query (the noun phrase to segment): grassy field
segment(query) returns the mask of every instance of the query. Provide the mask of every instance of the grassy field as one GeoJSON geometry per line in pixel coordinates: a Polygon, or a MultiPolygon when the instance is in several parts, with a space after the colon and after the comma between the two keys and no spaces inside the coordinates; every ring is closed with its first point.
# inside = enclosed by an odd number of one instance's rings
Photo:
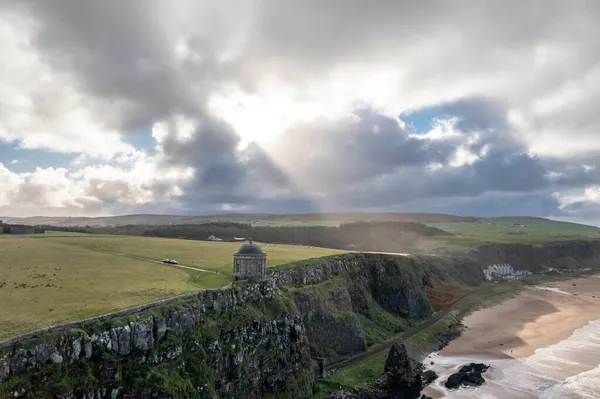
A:
{"type": "Polygon", "coordinates": [[[425,251],[466,249],[471,248],[487,243],[539,244],[553,242],[583,239],[600,239],[600,228],[591,226],[531,217],[502,217],[498,218],[484,218],[471,222],[466,221],[427,223],[429,225],[450,232],[454,236],[442,237],[437,237],[425,240],[420,245],[420,249],[425,251]]]}
{"type": "MultiPolygon", "coordinates": [[[[78,235],[74,234],[49,233],[41,236],[18,236],[0,235],[0,340],[20,333],[66,322],[85,318],[201,289],[223,286],[229,283],[230,277],[224,274],[204,273],[135,259],[113,253],[137,256],[158,260],[166,258],[176,259],[183,264],[227,273],[231,272],[232,255],[240,244],[218,243],[156,238],[78,235]]],[[[268,263],[272,265],[313,257],[333,254],[339,251],[316,248],[281,245],[269,245],[264,248],[268,254],[268,263]]]]}
{"type": "MultiPolygon", "coordinates": [[[[232,270],[232,255],[240,247],[241,243],[199,241],[195,240],[169,239],[150,237],[75,234],[67,233],[55,233],[51,232],[39,239],[89,250],[132,255],[160,261],[166,258],[175,260],[184,265],[231,274],[232,270]]],[[[275,244],[260,244],[268,255],[266,265],[271,266],[309,258],[344,253],[338,250],[313,247],[275,244]]]]}

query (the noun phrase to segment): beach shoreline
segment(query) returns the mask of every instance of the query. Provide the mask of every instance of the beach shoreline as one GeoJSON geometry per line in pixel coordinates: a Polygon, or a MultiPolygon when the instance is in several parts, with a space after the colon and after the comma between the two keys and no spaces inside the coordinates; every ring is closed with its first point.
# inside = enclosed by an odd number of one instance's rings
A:
{"type": "MultiPolygon", "coordinates": [[[[465,330],[462,335],[453,341],[439,352],[426,359],[426,366],[431,362],[439,364],[433,367],[448,373],[452,370],[451,363],[463,359],[485,362],[516,362],[525,361],[535,355],[538,350],[556,345],[568,339],[578,330],[595,321],[600,319],[600,276],[591,276],[565,281],[544,283],[537,286],[528,286],[515,297],[493,306],[473,313],[464,319],[465,330]]],[[[438,388],[428,388],[424,393],[434,398],[445,397],[438,384],[438,388]]]]}
{"type": "Polygon", "coordinates": [[[546,347],[567,338],[576,330],[595,320],[600,319],[600,279],[596,277],[588,277],[558,282],[548,283],[535,287],[527,287],[517,296],[492,307],[480,310],[466,317],[463,322],[466,328],[462,335],[452,342],[439,353],[444,356],[470,356],[499,359],[528,357],[532,355],[536,349],[546,347]],[[552,290],[544,291],[544,287],[552,290]]]}

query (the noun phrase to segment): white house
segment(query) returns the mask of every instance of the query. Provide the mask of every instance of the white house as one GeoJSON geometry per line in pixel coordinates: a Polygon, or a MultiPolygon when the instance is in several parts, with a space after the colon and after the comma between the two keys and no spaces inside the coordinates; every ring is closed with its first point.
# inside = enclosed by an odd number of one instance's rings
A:
{"type": "Polygon", "coordinates": [[[495,264],[487,267],[484,271],[485,280],[490,281],[494,277],[512,277],[529,275],[533,274],[527,270],[514,270],[510,264],[495,264]]]}

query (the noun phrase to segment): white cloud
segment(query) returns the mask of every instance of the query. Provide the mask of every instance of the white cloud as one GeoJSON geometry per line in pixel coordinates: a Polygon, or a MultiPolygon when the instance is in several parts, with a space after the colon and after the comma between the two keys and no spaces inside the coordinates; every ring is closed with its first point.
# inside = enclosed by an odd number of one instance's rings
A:
{"type": "MultiPolygon", "coordinates": [[[[2,166],[0,178],[6,186],[0,194],[0,206],[17,208],[26,200],[34,207],[102,212],[171,201],[193,195],[216,202],[215,208],[245,207],[238,191],[222,182],[244,185],[243,172],[265,181],[264,170],[248,172],[252,140],[278,153],[264,154],[261,165],[283,180],[267,163],[275,159],[288,179],[298,176],[311,195],[321,195],[334,187],[347,187],[347,180],[391,182],[408,174],[402,167],[421,167],[434,179],[445,173],[467,173],[490,161],[481,173],[496,177],[492,156],[502,157],[499,148],[541,157],[522,161],[555,185],[569,176],[561,167],[581,156],[589,180],[594,172],[593,151],[600,151],[598,103],[600,99],[600,46],[599,9],[594,1],[468,2],[460,0],[409,4],[385,1],[377,6],[367,1],[326,2],[286,1],[184,1],[175,8],[168,1],[157,0],[140,9],[125,2],[106,0],[51,5],[23,0],[0,4],[0,52],[0,145],[7,142],[25,148],[75,154],[69,168],[48,168],[17,174],[2,166]],[[435,120],[433,128],[424,134],[401,135],[406,127],[397,117],[427,107],[486,97],[503,106],[496,116],[505,125],[465,132],[459,126],[469,116],[435,120]],[[393,122],[368,126],[373,137],[349,131],[319,138],[314,131],[331,132],[337,124],[350,129],[362,129],[356,108],[368,109],[379,117],[386,115],[393,122]],[[155,141],[154,148],[136,149],[125,139],[127,134],[148,129],[155,141]],[[344,150],[369,159],[350,161],[340,155],[344,150]],[[542,161],[559,163],[550,173],[541,166],[542,161]],[[386,128],[397,133],[386,136],[386,128]]],[[[566,208],[580,201],[595,201],[594,188],[578,199],[559,195],[566,208]]],[[[455,183],[469,195],[478,195],[492,185],[470,190],[455,183]]],[[[376,198],[384,204],[399,196],[392,192],[389,198],[376,198]]],[[[484,119],[487,108],[473,111],[484,119]]],[[[599,182],[578,182],[583,188],[599,182]]],[[[503,183],[505,188],[522,187],[503,183]]]]}
{"type": "Polygon", "coordinates": [[[0,140],[10,143],[15,143],[25,149],[44,149],[61,152],[78,152],[93,156],[109,159],[119,153],[131,154],[137,152],[132,146],[125,143],[116,128],[117,113],[126,111],[127,107],[124,102],[116,99],[109,103],[84,92],[74,77],[67,72],[57,70],[50,65],[36,47],[35,35],[40,28],[33,20],[22,14],[0,10],[0,15],[3,22],[0,26],[0,52],[4,61],[0,64],[0,140]]]}

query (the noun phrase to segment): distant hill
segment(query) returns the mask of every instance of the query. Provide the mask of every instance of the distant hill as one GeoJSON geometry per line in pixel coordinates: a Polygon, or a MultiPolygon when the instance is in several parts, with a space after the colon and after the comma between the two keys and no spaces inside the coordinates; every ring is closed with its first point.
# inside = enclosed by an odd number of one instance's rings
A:
{"type": "Polygon", "coordinates": [[[254,225],[338,225],[342,223],[372,221],[428,223],[473,222],[478,218],[430,213],[395,213],[324,213],[302,214],[239,214],[235,213],[208,215],[199,215],[189,216],[144,214],[89,218],[85,217],[45,217],[41,216],[22,218],[0,217],[0,220],[4,220],[10,223],[16,223],[34,225],[39,224],[61,226],[86,226],[156,225],[183,224],[200,224],[210,222],[231,222],[248,223],[254,225]]]}

